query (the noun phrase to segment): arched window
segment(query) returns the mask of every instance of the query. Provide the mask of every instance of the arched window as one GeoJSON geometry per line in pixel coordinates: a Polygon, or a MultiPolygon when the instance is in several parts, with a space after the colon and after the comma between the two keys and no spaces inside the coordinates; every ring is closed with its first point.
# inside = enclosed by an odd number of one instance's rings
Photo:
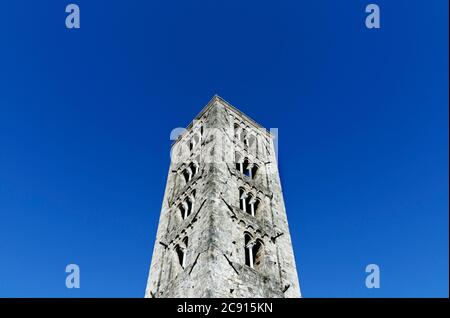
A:
{"type": "Polygon", "coordinates": [[[198,163],[195,161],[189,164],[189,168],[191,172],[192,177],[193,176],[198,173],[199,167],[198,163]]]}
{"type": "Polygon", "coordinates": [[[198,161],[194,161],[190,163],[187,168],[185,168],[182,172],[182,174],[184,178],[186,183],[187,183],[193,179],[194,175],[198,173],[199,171],[199,164],[196,162],[198,161]]]}
{"type": "Polygon", "coordinates": [[[195,201],[195,190],[194,190],[191,195],[187,198],[186,197],[186,202],[185,200],[187,207],[186,214],[186,218],[189,217],[193,210],[195,201]]]}
{"type": "Polygon", "coordinates": [[[250,214],[254,215],[253,205],[252,203],[254,202],[252,194],[248,194],[245,200],[246,207],[245,210],[248,214],[250,214]]]}
{"type": "Polygon", "coordinates": [[[193,203],[190,198],[188,198],[186,199],[187,209],[186,214],[186,218],[192,213],[193,203]]]}
{"type": "Polygon", "coordinates": [[[255,216],[257,212],[260,201],[261,200],[256,199],[250,204],[252,204],[251,208],[251,212],[252,216],[255,216]]]}
{"type": "Polygon", "coordinates": [[[247,133],[245,129],[242,129],[241,132],[240,136],[238,137],[240,137],[240,141],[244,143],[246,146],[247,140],[247,133]]]}
{"type": "Polygon", "coordinates": [[[250,162],[251,161],[247,158],[242,158],[241,154],[237,152],[235,154],[236,170],[240,172],[248,177],[252,179],[255,179],[257,171],[258,171],[259,167],[255,164],[250,162]]]}
{"type": "Polygon", "coordinates": [[[239,124],[235,123],[234,126],[234,135],[236,139],[236,140],[240,140],[241,130],[239,126],[239,124]]]}
{"type": "Polygon", "coordinates": [[[245,258],[245,265],[252,267],[254,266],[252,264],[253,262],[251,254],[251,249],[250,245],[252,238],[249,233],[245,233],[244,236],[244,240],[245,258]]]}
{"type": "Polygon", "coordinates": [[[184,178],[186,183],[189,182],[192,178],[192,173],[191,169],[184,169],[182,173],[182,174],[184,178]]]}
{"type": "Polygon", "coordinates": [[[178,207],[179,212],[180,211],[181,218],[184,220],[186,217],[186,210],[187,210],[185,206],[185,202],[181,203],[178,207]]]}
{"type": "Polygon", "coordinates": [[[239,188],[239,205],[241,210],[246,211],[246,194],[243,188],[239,188]]]}
{"type": "Polygon", "coordinates": [[[186,257],[188,245],[188,238],[186,237],[182,240],[181,244],[176,245],[175,249],[176,255],[177,253],[177,258],[181,267],[184,269],[186,265],[186,257]]]}
{"type": "Polygon", "coordinates": [[[183,220],[190,216],[194,208],[196,190],[193,190],[191,194],[180,204],[178,205],[178,209],[180,212],[181,216],[183,220]]]}
{"type": "Polygon", "coordinates": [[[257,209],[259,204],[259,200],[255,198],[251,195],[249,195],[247,199],[247,205],[248,205],[247,209],[247,213],[248,213],[253,216],[257,215],[256,214],[257,209]]]}
{"type": "Polygon", "coordinates": [[[199,133],[195,133],[191,139],[189,143],[189,148],[191,152],[197,145],[198,145],[200,141],[200,138],[198,134],[199,133]]]}
{"type": "Polygon", "coordinates": [[[261,240],[260,239],[254,240],[252,240],[252,238],[250,234],[246,233],[244,234],[245,258],[245,265],[249,266],[251,268],[257,268],[261,265],[263,252],[263,244],[261,240]]]}
{"type": "Polygon", "coordinates": [[[239,208],[243,211],[253,216],[255,216],[257,211],[258,206],[260,201],[252,194],[250,193],[246,193],[244,189],[243,188],[239,188],[239,208]]]}
{"type": "Polygon", "coordinates": [[[255,179],[256,177],[257,172],[259,168],[258,165],[254,164],[253,163],[251,170],[251,175],[252,179],[255,179]]]}
{"type": "Polygon", "coordinates": [[[261,264],[263,256],[263,245],[261,240],[257,239],[253,246],[253,250],[252,253],[254,258],[253,263],[253,268],[258,268],[261,264]]]}
{"type": "Polygon", "coordinates": [[[249,158],[245,158],[243,162],[243,172],[246,176],[251,177],[251,170],[249,169],[250,167],[250,163],[248,159],[249,158]]]}

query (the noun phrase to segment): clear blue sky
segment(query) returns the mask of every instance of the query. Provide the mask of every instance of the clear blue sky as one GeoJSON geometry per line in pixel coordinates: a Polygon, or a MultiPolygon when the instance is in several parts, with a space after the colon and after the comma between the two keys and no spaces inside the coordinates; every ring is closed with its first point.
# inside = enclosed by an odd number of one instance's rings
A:
{"type": "Polygon", "coordinates": [[[0,297],[143,297],[169,164],[170,130],[186,126],[214,94],[218,94],[263,125],[279,129],[279,165],[302,291],[305,297],[448,297],[448,0],[374,0],[381,8],[381,30],[367,30],[364,25],[366,1],[246,1],[238,0],[216,1],[134,1],[78,0],[81,10],[81,30],[67,30],[64,26],[66,1],[39,0],[3,2],[0,17],[0,297]],[[81,265],[81,289],[65,289],[65,266],[71,262],[81,265]],[[381,289],[365,289],[365,265],[376,262],[381,267],[381,289]]]}

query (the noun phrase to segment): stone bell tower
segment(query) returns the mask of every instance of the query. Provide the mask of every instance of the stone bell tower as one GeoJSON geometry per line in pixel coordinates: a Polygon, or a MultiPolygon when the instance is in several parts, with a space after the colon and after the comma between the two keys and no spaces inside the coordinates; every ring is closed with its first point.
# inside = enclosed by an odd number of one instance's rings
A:
{"type": "Polygon", "coordinates": [[[214,97],[172,145],[171,161],[151,264],[145,297],[197,297],[201,298],[226,297],[258,298],[263,297],[300,297],[300,289],[276,160],[272,134],[218,96],[214,97]]]}

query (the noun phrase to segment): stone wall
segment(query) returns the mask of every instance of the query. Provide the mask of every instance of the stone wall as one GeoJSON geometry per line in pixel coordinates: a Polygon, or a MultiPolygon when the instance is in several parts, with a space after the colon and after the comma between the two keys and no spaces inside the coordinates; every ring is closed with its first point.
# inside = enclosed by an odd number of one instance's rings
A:
{"type": "Polygon", "coordinates": [[[172,146],[172,162],[170,166],[145,297],[242,297],[246,298],[269,297],[300,297],[300,289],[276,160],[272,136],[263,128],[219,97],[215,96],[196,119],[172,146]],[[238,158],[247,158],[249,162],[258,166],[254,177],[243,174],[236,165],[236,153],[238,158]],[[246,261],[246,248],[244,234],[256,245],[253,269],[246,261]],[[254,215],[250,213],[240,200],[240,189],[252,198],[254,215]],[[184,269],[177,250],[187,238],[188,244],[185,252],[184,269]],[[183,202],[193,202],[190,214],[183,219],[183,202]],[[193,171],[192,176],[186,177],[186,171],[193,171]],[[244,134],[239,133],[241,129],[245,130],[244,134]]]}

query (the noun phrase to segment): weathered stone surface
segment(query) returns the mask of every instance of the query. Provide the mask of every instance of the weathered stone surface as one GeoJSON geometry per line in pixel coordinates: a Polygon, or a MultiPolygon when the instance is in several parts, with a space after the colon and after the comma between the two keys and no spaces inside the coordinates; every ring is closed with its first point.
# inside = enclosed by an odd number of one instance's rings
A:
{"type": "Polygon", "coordinates": [[[300,289],[276,160],[272,135],[248,117],[216,95],[172,146],[172,156],[152,259],[145,297],[243,297],[247,298],[270,297],[300,297],[300,289]],[[257,165],[252,175],[242,158],[247,158],[248,162],[257,165]],[[244,162],[242,167],[235,162],[244,162]],[[242,128],[246,132],[240,134],[242,128]]]}

